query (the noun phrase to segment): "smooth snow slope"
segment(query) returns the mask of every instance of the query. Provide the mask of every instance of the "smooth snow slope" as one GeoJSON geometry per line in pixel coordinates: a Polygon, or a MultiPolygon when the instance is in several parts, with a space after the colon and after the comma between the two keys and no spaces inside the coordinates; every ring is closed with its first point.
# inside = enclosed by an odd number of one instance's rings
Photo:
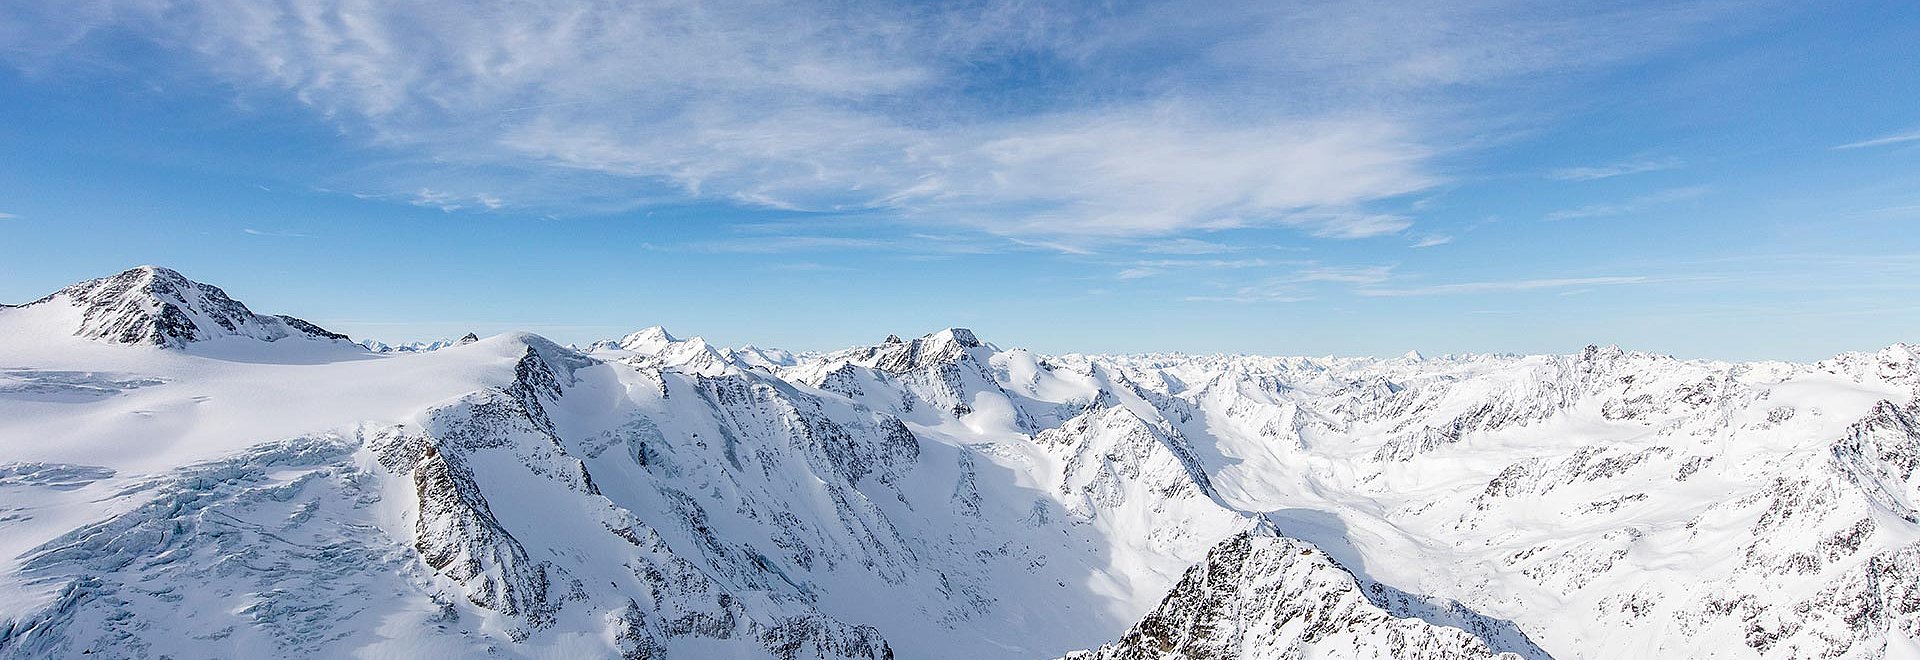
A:
{"type": "Polygon", "coordinates": [[[0,587],[0,657],[429,657],[1052,658],[1083,648],[1100,657],[1901,657],[1920,639],[1920,371],[1908,346],[1810,364],[1699,362],[1594,347],[1579,355],[1368,359],[1156,356],[1046,356],[995,347],[960,329],[821,355],[716,347],[653,328],[577,351],[522,333],[410,352],[374,352],[297,319],[256,315],[217,289],[147,266],[0,312],[0,587]]]}

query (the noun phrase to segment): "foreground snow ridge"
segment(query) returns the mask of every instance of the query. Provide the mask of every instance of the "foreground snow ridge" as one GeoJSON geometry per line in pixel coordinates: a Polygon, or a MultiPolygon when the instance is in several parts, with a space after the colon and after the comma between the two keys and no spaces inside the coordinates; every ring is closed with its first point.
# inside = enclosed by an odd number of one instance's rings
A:
{"type": "Polygon", "coordinates": [[[220,290],[160,267],[141,267],[0,310],[0,658],[292,657],[951,658],[1912,658],[1920,654],[1920,353],[1905,345],[1808,364],[1691,361],[1592,346],[1577,355],[1336,358],[1042,355],[996,346],[961,328],[823,354],[715,346],[654,328],[576,348],[525,333],[399,346],[352,340],[293,317],[258,315],[220,290]]]}

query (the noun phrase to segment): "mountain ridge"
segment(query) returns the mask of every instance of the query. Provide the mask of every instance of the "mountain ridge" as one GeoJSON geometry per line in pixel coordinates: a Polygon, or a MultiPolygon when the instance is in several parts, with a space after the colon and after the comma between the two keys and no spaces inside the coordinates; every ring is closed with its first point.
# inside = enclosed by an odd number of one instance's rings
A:
{"type": "Polygon", "coordinates": [[[172,269],[144,264],[111,276],[80,282],[23,305],[3,309],[11,314],[64,302],[78,309],[80,320],[74,335],[119,344],[138,344],[175,348],[228,335],[270,341],[292,338],[344,342],[350,339],[293,316],[256,314],[215,286],[192,281],[172,269]]]}
{"type": "MultiPolygon", "coordinates": [[[[251,361],[219,360],[188,351],[123,351],[110,333],[82,343],[104,350],[22,351],[1,344],[0,453],[1,657],[182,655],[217,647],[238,655],[327,657],[371,653],[662,658],[1102,657],[1589,657],[1726,654],[1738,657],[1894,657],[1920,640],[1920,528],[1911,511],[1920,498],[1920,360],[1907,344],[1807,364],[1693,361],[1595,346],[1574,355],[1341,358],[1047,355],[995,346],[960,328],[817,355],[721,348],[658,330],[637,341],[569,347],[519,332],[417,352],[331,354],[319,361],[272,341],[251,361]],[[356,607],[350,594],[382,594],[380,607],[356,607]]],[[[61,325],[28,324],[13,332],[65,333],[61,325]]]]}

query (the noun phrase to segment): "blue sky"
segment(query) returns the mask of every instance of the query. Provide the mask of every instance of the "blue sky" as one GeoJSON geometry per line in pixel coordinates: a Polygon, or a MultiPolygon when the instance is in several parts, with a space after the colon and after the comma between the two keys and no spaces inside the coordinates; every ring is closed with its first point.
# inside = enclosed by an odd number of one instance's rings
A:
{"type": "Polygon", "coordinates": [[[266,311],[299,315],[355,336],[393,341],[523,329],[578,343],[656,324],[723,343],[826,349],[959,325],[1003,345],[1047,350],[1362,354],[1573,351],[1591,342],[1693,357],[1806,360],[1920,337],[1920,14],[1908,2],[1726,2],[952,3],[930,6],[853,2],[379,2],[372,0],[22,0],[0,12],[0,301],[28,301],[67,283],[148,262],[171,266],[266,311]]]}

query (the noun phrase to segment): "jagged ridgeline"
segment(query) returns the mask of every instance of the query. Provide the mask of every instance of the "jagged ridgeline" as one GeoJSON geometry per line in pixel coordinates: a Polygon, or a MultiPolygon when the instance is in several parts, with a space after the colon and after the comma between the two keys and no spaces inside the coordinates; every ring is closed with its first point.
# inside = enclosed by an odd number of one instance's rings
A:
{"type": "Polygon", "coordinates": [[[191,281],[172,269],[144,265],[110,277],[86,281],[64,288],[28,305],[55,308],[65,306],[78,310],[82,316],[75,335],[115,343],[176,347],[221,336],[241,336],[270,342],[287,338],[341,340],[348,338],[292,316],[256,314],[215,286],[191,281]]]}
{"type": "Polygon", "coordinates": [[[1042,355],[996,346],[961,328],[822,354],[716,346],[655,328],[577,348],[525,333],[403,345],[352,341],[292,317],[257,315],[219,289],[147,266],[72,286],[0,316],[0,658],[320,657],[925,658],[1333,658],[1908,657],[1920,636],[1920,352],[1905,345],[1808,364],[1691,361],[1596,347],[1574,355],[1357,358],[1042,355]]]}

